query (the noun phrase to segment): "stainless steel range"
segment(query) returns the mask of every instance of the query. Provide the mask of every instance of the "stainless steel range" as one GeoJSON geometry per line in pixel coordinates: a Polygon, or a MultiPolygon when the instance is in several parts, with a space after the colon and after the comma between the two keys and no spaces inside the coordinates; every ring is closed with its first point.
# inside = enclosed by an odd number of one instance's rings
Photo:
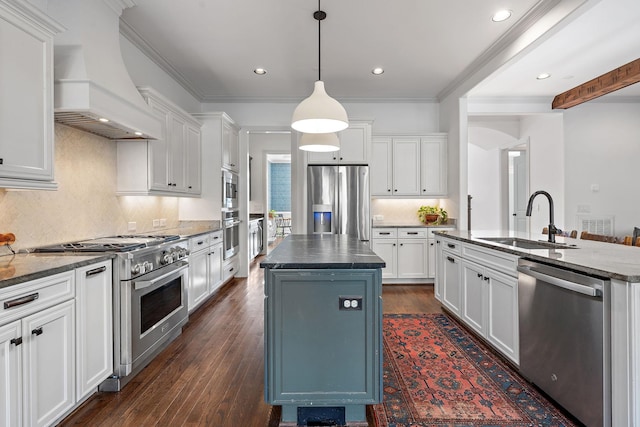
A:
{"type": "Polygon", "coordinates": [[[153,236],[123,235],[38,248],[35,252],[110,252],[116,255],[113,262],[114,375],[101,384],[100,391],[118,391],[152,360],[156,355],[181,333],[182,327],[188,320],[187,294],[188,276],[188,242],[175,235],[153,236]]]}

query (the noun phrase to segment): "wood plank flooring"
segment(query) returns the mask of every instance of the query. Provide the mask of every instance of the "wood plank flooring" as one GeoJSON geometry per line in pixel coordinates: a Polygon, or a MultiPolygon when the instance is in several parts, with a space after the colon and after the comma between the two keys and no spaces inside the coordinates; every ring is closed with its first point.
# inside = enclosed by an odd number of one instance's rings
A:
{"type": "MultiPolygon", "coordinates": [[[[271,427],[278,424],[279,410],[271,417],[271,406],[265,403],[263,397],[263,273],[258,260],[252,264],[248,278],[235,280],[224,287],[206,303],[192,314],[180,337],[173,342],[119,393],[98,393],[62,422],[60,426],[154,426],[271,427]]],[[[383,309],[385,313],[421,313],[441,311],[439,303],[434,298],[432,285],[385,285],[383,289],[383,309]]]]}

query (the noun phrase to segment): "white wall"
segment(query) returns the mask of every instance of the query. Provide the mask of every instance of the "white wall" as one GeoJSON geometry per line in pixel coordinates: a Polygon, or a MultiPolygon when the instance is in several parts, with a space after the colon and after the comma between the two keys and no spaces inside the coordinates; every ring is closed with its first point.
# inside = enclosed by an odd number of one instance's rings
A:
{"type": "Polygon", "coordinates": [[[267,153],[277,154],[290,153],[291,145],[291,136],[287,133],[249,133],[249,155],[253,158],[251,166],[251,187],[250,210],[253,213],[267,213],[266,209],[267,173],[266,157],[267,153]]]}
{"type": "Polygon", "coordinates": [[[615,234],[619,236],[631,235],[634,226],[640,226],[640,199],[638,195],[638,184],[640,180],[640,99],[635,102],[617,103],[591,102],[574,107],[564,112],[566,159],[565,165],[566,195],[566,209],[565,222],[573,228],[579,229],[575,221],[579,206],[593,215],[615,215],[615,234]],[[599,185],[599,191],[592,191],[592,185],[599,185]]]}

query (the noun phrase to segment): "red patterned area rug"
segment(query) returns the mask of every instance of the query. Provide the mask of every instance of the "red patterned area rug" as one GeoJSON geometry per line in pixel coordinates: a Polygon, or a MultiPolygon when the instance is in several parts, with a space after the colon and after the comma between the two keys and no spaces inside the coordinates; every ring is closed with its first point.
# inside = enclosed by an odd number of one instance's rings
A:
{"type": "Polygon", "coordinates": [[[509,367],[488,351],[486,347],[445,314],[434,314],[412,315],[385,315],[383,320],[384,342],[384,399],[382,404],[372,406],[371,416],[376,427],[424,427],[428,426],[485,427],[507,426],[514,427],[555,427],[575,425],[509,367]]]}

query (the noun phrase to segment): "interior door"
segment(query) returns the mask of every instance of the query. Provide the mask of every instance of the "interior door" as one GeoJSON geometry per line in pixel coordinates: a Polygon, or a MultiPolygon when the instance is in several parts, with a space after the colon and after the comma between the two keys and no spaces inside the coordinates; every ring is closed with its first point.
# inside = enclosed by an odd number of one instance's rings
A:
{"type": "Polygon", "coordinates": [[[520,155],[513,157],[513,174],[514,214],[513,212],[514,223],[513,230],[519,232],[527,232],[527,226],[526,213],[528,188],[527,151],[519,151],[520,155]]]}

